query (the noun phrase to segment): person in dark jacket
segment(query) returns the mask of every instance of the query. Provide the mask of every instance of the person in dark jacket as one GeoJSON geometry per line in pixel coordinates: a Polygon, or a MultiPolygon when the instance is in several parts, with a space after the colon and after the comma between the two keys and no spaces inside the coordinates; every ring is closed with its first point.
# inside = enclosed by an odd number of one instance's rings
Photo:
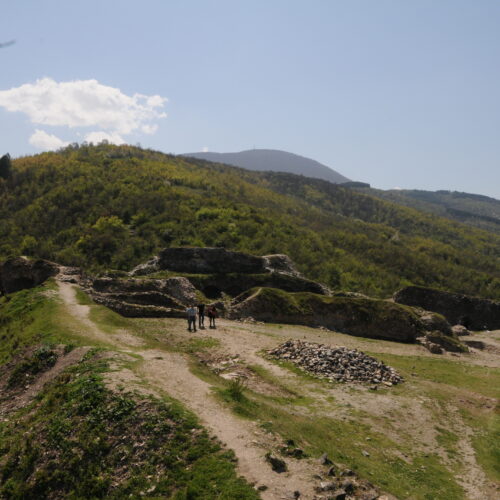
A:
{"type": "Polygon", "coordinates": [[[218,315],[215,306],[211,305],[208,308],[207,313],[209,320],[210,324],[209,327],[214,329],[216,328],[215,319],[216,319],[218,315]]]}

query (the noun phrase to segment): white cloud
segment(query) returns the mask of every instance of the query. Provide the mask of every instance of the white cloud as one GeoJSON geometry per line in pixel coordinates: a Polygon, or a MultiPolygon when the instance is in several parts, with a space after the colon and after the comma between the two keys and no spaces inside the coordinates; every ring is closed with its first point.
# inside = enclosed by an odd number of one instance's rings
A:
{"type": "Polygon", "coordinates": [[[202,152],[208,152],[209,150],[210,149],[206,146],[205,145],[202,149],[202,152]]]}
{"type": "Polygon", "coordinates": [[[69,144],[69,143],[62,140],[58,137],[54,135],[49,134],[42,130],[36,129],[35,133],[33,133],[29,140],[30,144],[39,149],[45,151],[58,149],[65,146],[69,144]]]}
{"type": "MultiPolygon", "coordinates": [[[[137,132],[149,134],[155,133],[158,127],[155,121],[167,116],[163,109],[167,99],[158,95],[149,96],[137,93],[130,96],[125,94],[120,89],[100,84],[96,79],[58,82],[50,78],[42,78],[33,83],[29,83],[7,90],[0,91],[0,105],[9,111],[25,113],[33,124],[74,128],[96,128],[102,130],[87,133],[94,138],[91,142],[96,142],[95,138],[97,133],[111,142],[125,142],[121,136],[137,132]]],[[[30,140],[38,140],[42,131],[38,130],[30,140]]]]}
{"type": "Polygon", "coordinates": [[[95,144],[101,143],[104,139],[110,143],[119,145],[126,142],[119,134],[115,133],[109,133],[102,131],[95,131],[85,135],[85,141],[94,143],[95,144]]]}

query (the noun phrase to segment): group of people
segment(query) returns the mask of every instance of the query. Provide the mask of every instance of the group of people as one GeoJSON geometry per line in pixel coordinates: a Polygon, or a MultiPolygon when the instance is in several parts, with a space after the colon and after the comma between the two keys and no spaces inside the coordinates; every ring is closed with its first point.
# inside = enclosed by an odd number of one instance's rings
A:
{"type": "Polygon", "coordinates": [[[199,329],[205,329],[204,323],[205,315],[205,308],[206,310],[206,314],[209,319],[209,328],[216,328],[215,320],[218,316],[217,309],[212,305],[208,305],[206,309],[204,303],[200,303],[196,305],[194,303],[189,307],[186,310],[188,325],[188,331],[192,332],[192,331],[196,332],[196,320],[198,315],[198,323],[199,329]]]}

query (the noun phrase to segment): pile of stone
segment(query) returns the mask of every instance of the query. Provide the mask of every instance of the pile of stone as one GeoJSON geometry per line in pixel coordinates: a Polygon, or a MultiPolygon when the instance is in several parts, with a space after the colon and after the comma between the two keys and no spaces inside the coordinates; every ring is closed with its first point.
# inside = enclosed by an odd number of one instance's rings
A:
{"type": "Polygon", "coordinates": [[[276,348],[267,352],[272,356],[279,359],[293,362],[307,372],[330,381],[349,382],[366,382],[376,384],[394,385],[403,382],[403,378],[392,368],[360,351],[343,347],[332,347],[320,344],[307,342],[299,340],[289,340],[276,348]]]}

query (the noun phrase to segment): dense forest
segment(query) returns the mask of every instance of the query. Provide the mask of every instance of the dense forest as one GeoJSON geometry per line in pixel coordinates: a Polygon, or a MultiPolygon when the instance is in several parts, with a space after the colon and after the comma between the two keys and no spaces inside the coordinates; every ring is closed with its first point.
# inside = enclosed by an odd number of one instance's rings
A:
{"type": "Polygon", "coordinates": [[[405,284],[419,284],[492,298],[500,299],[500,235],[476,229],[320,180],[284,173],[258,172],[126,146],[75,144],[59,151],[10,160],[8,174],[0,178],[0,259],[20,254],[44,258],[93,270],[114,268],[128,270],[166,246],[218,246],[259,254],[288,253],[306,276],[323,282],[334,288],[363,292],[373,296],[386,297],[405,284]]]}
{"type": "Polygon", "coordinates": [[[456,221],[500,234],[500,200],[481,195],[454,191],[441,190],[437,191],[411,190],[390,190],[384,191],[371,188],[360,188],[360,192],[399,204],[441,216],[456,221]]]}

